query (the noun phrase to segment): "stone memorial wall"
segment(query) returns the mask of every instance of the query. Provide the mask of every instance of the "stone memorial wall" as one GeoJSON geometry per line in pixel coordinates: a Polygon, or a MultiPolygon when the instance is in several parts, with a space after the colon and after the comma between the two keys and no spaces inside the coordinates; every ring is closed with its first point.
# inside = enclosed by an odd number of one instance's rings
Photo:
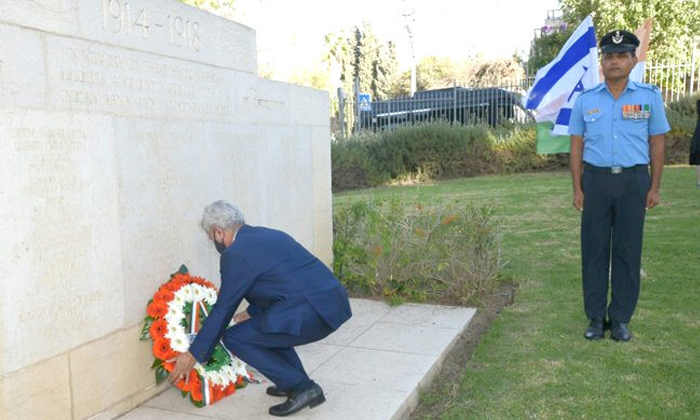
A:
{"type": "Polygon", "coordinates": [[[319,91],[257,78],[255,34],[252,29],[189,7],[176,0],[37,0],[29,1],[0,1],[0,262],[2,266],[0,310],[0,419],[112,419],[163,389],[154,385],[149,344],[137,341],[147,301],[162,282],[183,263],[194,273],[218,283],[218,255],[198,225],[204,205],[221,198],[239,204],[249,224],[270,226],[287,231],[327,263],[331,260],[330,142],[327,94],[319,91]]]}

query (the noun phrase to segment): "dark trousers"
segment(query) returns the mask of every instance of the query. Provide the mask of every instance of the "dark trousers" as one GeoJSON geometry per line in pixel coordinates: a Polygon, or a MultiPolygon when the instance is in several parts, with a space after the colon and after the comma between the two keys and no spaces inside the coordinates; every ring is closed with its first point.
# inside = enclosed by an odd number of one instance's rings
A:
{"type": "Polygon", "coordinates": [[[292,390],[299,392],[309,388],[313,385],[293,347],[321,340],[331,333],[332,329],[314,312],[309,312],[304,315],[300,336],[278,333],[265,333],[260,330],[260,317],[255,317],[227,329],[223,338],[224,344],[235,356],[256,369],[269,379],[280,389],[285,391],[292,390]]]}
{"type": "Polygon", "coordinates": [[[625,323],[630,321],[638,300],[640,287],[640,268],[646,198],[651,182],[647,167],[640,167],[614,174],[610,172],[597,171],[585,164],[582,180],[584,196],[584,209],[582,213],[581,234],[584,307],[588,319],[605,318],[606,312],[609,319],[625,323]],[[612,289],[611,300],[608,306],[607,298],[609,282],[612,289]]]}

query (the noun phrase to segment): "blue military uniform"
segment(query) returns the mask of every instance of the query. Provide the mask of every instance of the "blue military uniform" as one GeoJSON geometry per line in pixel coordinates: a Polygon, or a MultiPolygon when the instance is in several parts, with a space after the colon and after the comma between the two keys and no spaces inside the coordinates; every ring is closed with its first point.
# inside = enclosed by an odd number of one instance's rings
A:
{"type": "Polygon", "coordinates": [[[265,375],[282,391],[303,391],[313,385],[293,347],[323,339],[352,316],[347,292],[326,266],[286,233],[273,229],[243,225],[237,232],[234,242],[221,254],[221,287],[217,301],[189,349],[193,356],[201,363],[208,360],[220,338],[232,353],[265,375]],[[235,311],[244,298],[250,303],[248,310],[251,319],[228,328],[235,311]]]}
{"type": "Polygon", "coordinates": [[[605,318],[622,323],[628,323],[635,309],[639,295],[640,267],[646,199],[651,183],[648,167],[650,162],[649,137],[666,133],[670,130],[665,114],[664,105],[658,89],[651,85],[629,81],[623,93],[616,100],[604,82],[583,92],[575,103],[569,124],[569,134],[583,136],[583,153],[584,169],[581,182],[585,200],[581,226],[584,305],[588,319],[605,318]],[[607,305],[608,279],[612,287],[611,303],[607,305]]]}

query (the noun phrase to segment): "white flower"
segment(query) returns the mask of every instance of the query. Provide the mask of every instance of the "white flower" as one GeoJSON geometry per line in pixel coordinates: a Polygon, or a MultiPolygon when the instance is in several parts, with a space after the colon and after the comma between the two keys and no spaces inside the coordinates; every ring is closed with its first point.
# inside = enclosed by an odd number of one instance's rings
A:
{"type": "Polygon", "coordinates": [[[170,303],[170,305],[174,305],[179,307],[183,307],[185,303],[185,301],[183,297],[183,294],[177,294],[177,292],[174,296],[173,300],[170,303]]]}
{"type": "Polygon", "coordinates": [[[217,294],[215,290],[211,289],[206,289],[204,297],[204,299],[208,304],[213,305],[216,303],[217,298],[217,294]]]}
{"type": "Polygon", "coordinates": [[[185,315],[181,305],[176,303],[175,301],[177,297],[169,303],[168,308],[168,312],[164,317],[167,321],[169,325],[173,324],[177,325],[183,320],[185,315]]]}
{"type": "Polygon", "coordinates": [[[186,335],[176,335],[171,338],[170,341],[171,348],[176,351],[182,353],[186,352],[189,348],[189,342],[186,335]]]}
{"type": "Polygon", "coordinates": [[[222,375],[217,372],[211,372],[211,381],[213,385],[224,385],[225,381],[225,379],[222,375]]]}
{"type": "Polygon", "coordinates": [[[227,382],[235,382],[237,377],[236,373],[231,366],[224,366],[220,371],[220,372],[226,379],[227,382]]]}
{"type": "Polygon", "coordinates": [[[204,295],[204,290],[201,286],[196,284],[192,284],[191,293],[193,302],[194,301],[200,301],[203,299],[204,295]]]}
{"type": "Polygon", "coordinates": [[[166,334],[166,337],[171,336],[186,336],[186,332],[184,327],[180,324],[172,324],[168,323],[167,330],[168,330],[168,334],[166,334]]]}
{"type": "Polygon", "coordinates": [[[183,304],[187,302],[191,302],[193,299],[192,285],[186,285],[182,287],[175,293],[175,298],[182,302],[183,304]]]}

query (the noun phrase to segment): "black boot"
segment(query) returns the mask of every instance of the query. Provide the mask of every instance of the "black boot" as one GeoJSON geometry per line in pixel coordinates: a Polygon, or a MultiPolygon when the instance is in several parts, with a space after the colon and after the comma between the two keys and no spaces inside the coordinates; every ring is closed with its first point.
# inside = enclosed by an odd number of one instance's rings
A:
{"type": "Polygon", "coordinates": [[[325,402],[325,398],[322,389],[316,383],[310,388],[301,392],[292,392],[284,403],[270,407],[269,414],[276,416],[286,416],[294,413],[308,406],[308,407],[312,408],[325,402]]]}
{"type": "Polygon", "coordinates": [[[590,320],[591,321],[586,331],[585,330],[584,337],[588,340],[596,340],[604,338],[605,322],[604,318],[595,318],[590,320]]]}
{"type": "Polygon", "coordinates": [[[611,321],[611,338],[616,341],[625,341],[625,342],[630,340],[632,336],[626,324],[627,323],[622,323],[615,321],[611,321]]]}

